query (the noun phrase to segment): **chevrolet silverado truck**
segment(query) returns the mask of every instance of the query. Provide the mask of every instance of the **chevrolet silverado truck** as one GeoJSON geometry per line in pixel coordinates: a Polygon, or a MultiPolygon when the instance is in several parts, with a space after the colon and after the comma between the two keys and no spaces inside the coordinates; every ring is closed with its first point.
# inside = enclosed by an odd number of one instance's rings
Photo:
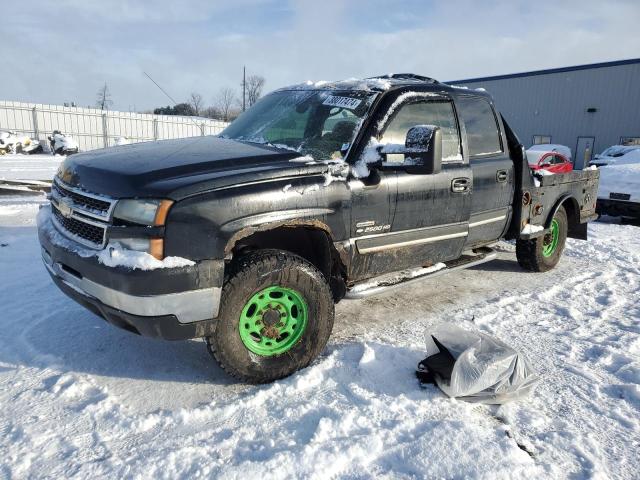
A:
{"type": "Polygon", "coordinates": [[[271,382],[306,366],[324,349],[333,327],[335,303],[344,298],[358,298],[494,259],[492,245],[502,239],[515,240],[517,261],[527,270],[543,273],[559,262],[567,237],[587,239],[587,222],[595,218],[598,170],[536,176],[528,166],[524,148],[485,92],[458,88],[415,74],[396,74],[362,80],[297,85],[268,94],[226,128],[222,134],[121,146],[78,154],[65,159],[53,181],[49,204],[37,216],[43,261],[54,282],[66,294],[108,322],[136,334],[173,340],[204,337],[209,351],[229,374],[250,383],[271,382]]]}

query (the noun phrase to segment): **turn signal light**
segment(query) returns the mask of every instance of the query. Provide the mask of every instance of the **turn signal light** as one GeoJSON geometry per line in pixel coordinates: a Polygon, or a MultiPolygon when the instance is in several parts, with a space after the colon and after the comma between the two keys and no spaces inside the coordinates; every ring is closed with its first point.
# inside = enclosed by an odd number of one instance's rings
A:
{"type": "Polygon", "coordinates": [[[163,260],[164,256],[164,242],[162,238],[151,238],[150,241],[150,254],[154,257],[159,260],[163,260]]]}
{"type": "Polygon", "coordinates": [[[168,213],[170,208],[174,202],[171,200],[162,200],[159,205],[155,215],[154,224],[156,226],[162,226],[165,224],[168,213]]]}

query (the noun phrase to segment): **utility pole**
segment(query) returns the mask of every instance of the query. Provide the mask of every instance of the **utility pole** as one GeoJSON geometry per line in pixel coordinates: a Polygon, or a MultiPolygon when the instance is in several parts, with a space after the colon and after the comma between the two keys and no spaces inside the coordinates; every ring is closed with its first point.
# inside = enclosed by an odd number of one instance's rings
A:
{"type": "Polygon", "coordinates": [[[244,112],[246,108],[246,66],[243,66],[243,74],[242,89],[243,91],[242,96],[242,111],[244,112]]]}

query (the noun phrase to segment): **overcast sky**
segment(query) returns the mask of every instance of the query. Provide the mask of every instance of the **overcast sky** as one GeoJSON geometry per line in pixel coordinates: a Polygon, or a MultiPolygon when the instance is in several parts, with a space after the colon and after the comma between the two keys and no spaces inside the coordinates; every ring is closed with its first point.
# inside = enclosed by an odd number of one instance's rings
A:
{"type": "Polygon", "coordinates": [[[112,94],[114,109],[143,111],[170,102],[143,74],[145,70],[178,101],[185,100],[192,90],[201,93],[209,105],[223,86],[239,87],[244,64],[249,74],[261,74],[267,79],[266,90],[307,80],[325,80],[370,76],[392,72],[411,72],[431,76],[441,81],[640,57],[640,1],[514,1],[452,2],[359,0],[349,1],[327,0],[282,1],[272,0],[154,0],[136,1],[114,0],[24,0],[2,13],[0,99],[59,104],[71,100],[82,106],[94,105],[98,88],[106,81],[112,94]]]}

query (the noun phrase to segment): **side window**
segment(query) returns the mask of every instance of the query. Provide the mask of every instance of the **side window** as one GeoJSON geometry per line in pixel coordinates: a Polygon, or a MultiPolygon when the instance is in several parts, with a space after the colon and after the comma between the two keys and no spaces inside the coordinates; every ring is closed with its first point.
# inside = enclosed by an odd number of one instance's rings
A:
{"type": "Polygon", "coordinates": [[[404,144],[408,130],[412,127],[418,125],[434,125],[441,127],[442,137],[442,146],[443,162],[450,161],[461,161],[462,159],[458,129],[456,120],[451,102],[418,102],[403,105],[387,125],[381,139],[381,143],[404,144]]]}
{"type": "Polygon", "coordinates": [[[461,97],[458,101],[459,113],[465,125],[469,154],[471,157],[498,153],[502,151],[499,129],[493,110],[489,102],[482,98],[466,97],[461,97]]]}

